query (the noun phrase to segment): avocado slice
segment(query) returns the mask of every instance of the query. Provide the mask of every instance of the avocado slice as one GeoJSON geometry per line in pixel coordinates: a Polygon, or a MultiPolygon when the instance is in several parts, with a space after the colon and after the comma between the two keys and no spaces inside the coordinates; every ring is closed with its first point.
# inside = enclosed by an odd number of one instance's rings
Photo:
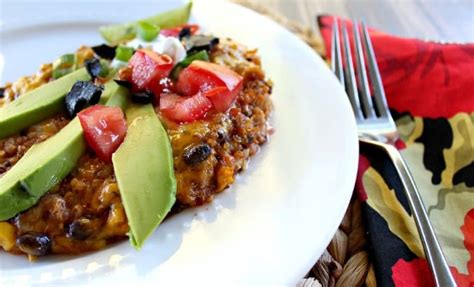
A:
{"type": "MultiPolygon", "coordinates": [[[[29,208],[36,204],[40,197],[70,173],[75,166],[78,160],[85,151],[86,147],[83,135],[83,130],[77,117],[76,117],[55,135],[41,143],[33,145],[21,159],[5,174],[0,179],[0,221],[6,220],[15,216],[16,214],[29,208]]],[[[103,94],[104,100],[108,99],[105,105],[116,106],[125,108],[127,101],[128,90],[111,81],[105,85],[105,90],[103,94]]]]}
{"type": "Polygon", "coordinates": [[[63,97],[68,93],[72,86],[77,81],[82,81],[89,80],[90,76],[84,67],[59,79],[53,81],[29,92],[23,95],[14,101],[0,108],[0,138],[6,137],[49,117],[50,116],[64,109],[63,97]]]}
{"type": "Polygon", "coordinates": [[[156,114],[151,104],[145,105],[132,104],[126,111],[128,127],[127,134],[123,143],[113,155],[112,160],[116,177],[130,228],[129,236],[131,245],[140,250],[144,242],[162,221],[170,210],[176,200],[176,180],[174,174],[172,151],[168,135],[156,114]]]}
{"type": "Polygon", "coordinates": [[[189,18],[192,6],[192,2],[188,2],[187,4],[179,8],[162,13],[143,19],[133,22],[128,23],[104,26],[100,27],[99,30],[103,38],[111,45],[117,45],[122,42],[136,38],[136,29],[138,22],[148,22],[157,26],[163,29],[175,27],[181,25],[186,24],[189,18]]]}

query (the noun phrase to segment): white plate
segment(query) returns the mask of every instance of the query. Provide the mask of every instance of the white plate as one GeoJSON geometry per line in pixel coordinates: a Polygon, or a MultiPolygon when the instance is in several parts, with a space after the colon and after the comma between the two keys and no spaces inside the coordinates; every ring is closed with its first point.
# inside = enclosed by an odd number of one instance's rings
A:
{"type": "MultiPolygon", "coordinates": [[[[81,284],[107,286],[118,283],[122,286],[127,282],[158,286],[183,285],[187,283],[228,286],[233,285],[293,285],[302,278],[326,247],[342,218],[352,192],[356,172],[358,148],[355,123],[345,93],[320,57],[290,32],[266,18],[240,6],[224,2],[215,2],[211,5],[196,1],[192,18],[206,30],[219,35],[231,37],[251,47],[258,47],[266,71],[275,84],[273,98],[275,110],[273,121],[276,132],[231,188],[219,195],[212,204],[183,212],[163,223],[138,253],[125,241],[102,251],[74,257],[48,257],[31,264],[25,258],[0,252],[0,286],[15,286],[41,284],[81,284]]],[[[96,28],[103,23],[122,22],[143,17],[180,4],[176,3],[131,2],[91,4],[83,1],[65,2],[23,2],[2,0],[1,55],[5,61],[0,82],[4,82],[35,71],[41,63],[52,60],[60,54],[73,50],[82,44],[101,44],[96,28]]]]}

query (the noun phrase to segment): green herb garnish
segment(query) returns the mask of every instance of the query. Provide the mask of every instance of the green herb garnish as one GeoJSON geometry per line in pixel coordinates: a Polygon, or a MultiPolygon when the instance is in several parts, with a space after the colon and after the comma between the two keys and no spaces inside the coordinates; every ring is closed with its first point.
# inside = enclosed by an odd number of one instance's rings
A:
{"type": "Polygon", "coordinates": [[[119,45],[116,49],[116,53],[115,57],[116,59],[124,62],[128,62],[128,61],[132,56],[134,52],[134,50],[133,48],[122,45],[119,45]]]}
{"type": "Polygon", "coordinates": [[[209,57],[207,51],[203,51],[205,50],[189,55],[184,59],[180,62],[176,64],[176,65],[173,69],[170,74],[171,74],[172,78],[177,79],[181,71],[188,66],[194,61],[196,60],[209,61],[209,57]]]}

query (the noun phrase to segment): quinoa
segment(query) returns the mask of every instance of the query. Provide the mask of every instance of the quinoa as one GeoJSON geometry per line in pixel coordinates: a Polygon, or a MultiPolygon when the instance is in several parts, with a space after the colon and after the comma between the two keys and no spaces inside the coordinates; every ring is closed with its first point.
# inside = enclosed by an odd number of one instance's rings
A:
{"type": "MultiPolygon", "coordinates": [[[[175,173],[177,181],[177,201],[172,211],[201,205],[212,201],[213,197],[224,190],[232,184],[237,173],[244,170],[250,157],[257,153],[261,145],[267,141],[270,130],[268,119],[272,108],[270,97],[272,86],[266,79],[256,50],[251,50],[228,39],[222,41],[210,56],[212,62],[231,68],[244,78],[243,89],[238,96],[235,105],[225,113],[210,114],[201,120],[186,124],[177,124],[162,118],[170,138],[173,152],[175,173]]],[[[114,242],[125,239],[128,231],[128,223],[113,170],[113,165],[99,160],[91,150],[80,158],[76,167],[68,176],[41,198],[35,206],[21,213],[11,220],[0,222],[0,246],[7,251],[20,254],[25,253],[34,258],[36,246],[21,246],[22,240],[17,240],[27,236],[35,236],[46,239],[48,253],[74,254],[101,249],[114,242]]],[[[33,144],[43,141],[56,133],[69,122],[63,115],[58,115],[26,129],[19,134],[0,140],[0,176],[15,164],[33,144]]],[[[51,76],[50,68],[42,69],[43,73],[21,79],[17,82],[6,87],[6,102],[13,100],[28,90],[28,84],[36,87],[49,81],[51,76]]],[[[80,48],[81,55],[90,48],[80,48]]]]}

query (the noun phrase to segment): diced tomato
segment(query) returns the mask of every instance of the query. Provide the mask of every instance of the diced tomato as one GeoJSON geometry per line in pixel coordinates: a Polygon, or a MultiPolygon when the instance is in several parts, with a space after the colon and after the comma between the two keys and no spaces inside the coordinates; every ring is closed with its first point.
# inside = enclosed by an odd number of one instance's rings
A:
{"type": "Polygon", "coordinates": [[[156,86],[151,89],[155,97],[155,103],[159,103],[159,99],[161,94],[164,93],[174,93],[175,91],[174,82],[168,77],[164,77],[166,78],[162,78],[156,86]]]}
{"type": "Polygon", "coordinates": [[[200,70],[194,69],[190,66],[181,71],[176,86],[176,90],[181,94],[187,96],[191,96],[201,91],[205,91],[210,90],[216,87],[225,87],[224,83],[218,78],[210,74],[200,70]]]}
{"type": "Polygon", "coordinates": [[[123,141],[127,130],[127,125],[122,110],[117,107],[110,107],[99,105],[95,105],[81,111],[78,115],[84,134],[87,143],[92,148],[99,158],[107,162],[111,162],[112,155],[123,141]]]}
{"type": "Polygon", "coordinates": [[[161,29],[160,32],[161,35],[169,37],[178,37],[180,32],[183,28],[187,27],[190,29],[191,33],[191,35],[193,35],[199,30],[199,26],[195,24],[184,24],[186,25],[181,25],[173,28],[165,29],[161,29]]]}
{"type": "Polygon", "coordinates": [[[162,94],[160,98],[160,112],[167,118],[176,122],[180,123],[191,122],[203,118],[206,114],[212,107],[211,101],[205,96],[201,93],[197,93],[196,95],[189,97],[185,97],[174,94],[162,94]]]}
{"type": "Polygon", "coordinates": [[[144,49],[138,49],[130,60],[128,66],[132,69],[131,80],[134,90],[137,91],[149,90],[154,91],[159,89],[159,84],[161,79],[167,77],[173,66],[173,60],[167,55],[163,54],[159,54],[150,50],[144,49]]]}
{"type": "Polygon", "coordinates": [[[232,70],[224,66],[220,66],[220,65],[204,61],[196,60],[191,63],[190,68],[195,70],[207,73],[219,79],[226,85],[229,90],[232,90],[238,86],[242,82],[243,78],[238,74],[232,70]]]}
{"type": "Polygon", "coordinates": [[[234,92],[232,92],[225,87],[220,87],[214,88],[208,91],[204,92],[204,95],[210,99],[216,111],[220,112],[224,112],[228,110],[231,105],[232,105],[241,89],[240,85],[234,92]]]}
{"type": "Polygon", "coordinates": [[[243,79],[241,76],[230,69],[216,64],[197,60],[194,61],[180,73],[176,87],[178,92],[187,96],[193,95],[200,91],[211,100],[216,111],[220,112],[224,112],[232,105],[242,88],[243,79]]]}

